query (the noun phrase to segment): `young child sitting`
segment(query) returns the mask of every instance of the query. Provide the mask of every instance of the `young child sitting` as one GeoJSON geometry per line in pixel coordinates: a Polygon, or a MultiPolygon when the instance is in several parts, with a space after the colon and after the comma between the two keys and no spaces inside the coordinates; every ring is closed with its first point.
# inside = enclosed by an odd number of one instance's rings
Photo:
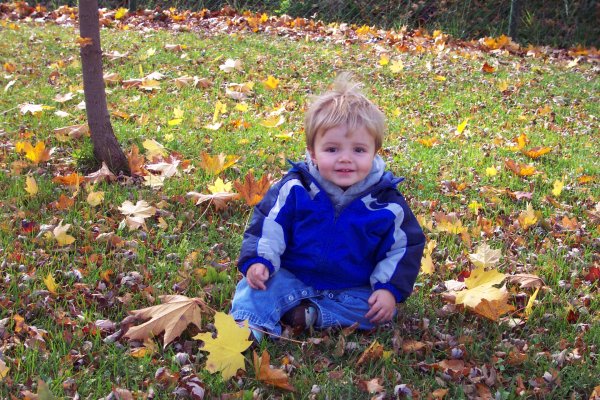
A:
{"type": "Polygon", "coordinates": [[[334,89],[316,98],[306,113],[305,122],[307,161],[296,163],[280,181],[273,185],[255,210],[244,236],[238,268],[246,276],[238,283],[232,304],[231,315],[238,321],[248,320],[256,339],[261,340],[263,332],[280,336],[282,330],[281,321],[288,325],[305,328],[346,327],[358,322],[360,329],[371,329],[392,319],[396,311],[396,304],[405,301],[411,293],[419,270],[426,237],[396,186],[403,180],[384,170],[385,164],[377,152],[381,147],[385,129],[385,118],[382,112],[361,93],[359,84],[351,81],[349,75],[341,74],[334,83],[334,89]]]}

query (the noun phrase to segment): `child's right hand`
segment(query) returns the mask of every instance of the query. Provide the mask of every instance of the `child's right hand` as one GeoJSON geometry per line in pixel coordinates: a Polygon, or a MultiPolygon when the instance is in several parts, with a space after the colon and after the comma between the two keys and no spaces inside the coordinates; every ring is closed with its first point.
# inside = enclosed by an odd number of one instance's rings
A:
{"type": "Polygon", "coordinates": [[[246,278],[250,287],[254,289],[261,290],[266,290],[265,282],[268,280],[270,275],[269,270],[264,264],[260,263],[255,263],[249,267],[246,273],[246,278]]]}

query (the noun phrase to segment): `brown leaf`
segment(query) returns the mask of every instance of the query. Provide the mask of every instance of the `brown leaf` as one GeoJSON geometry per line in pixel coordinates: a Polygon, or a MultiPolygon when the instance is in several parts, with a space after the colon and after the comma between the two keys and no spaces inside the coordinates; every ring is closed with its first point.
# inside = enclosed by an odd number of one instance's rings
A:
{"type": "Polygon", "coordinates": [[[548,153],[552,150],[552,148],[543,146],[539,146],[528,150],[522,150],[522,153],[528,157],[534,159],[536,159],[548,153]]]}
{"type": "Polygon", "coordinates": [[[490,301],[484,298],[482,298],[480,303],[476,307],[472,309],[474,312],[487,318],[494,321],[497,321],[501,315],[515,310],[515,307],[507,303],[507,298],[502,299],[498,300],[492,300],[490,301]]]}
{"type": "Polygon", "coordinates": [[[52,179],[52,182],[68,186],[78,186],[84,182],[84,177],[76,173],[71,173],[71,174],[63,176],[56,176],[56,177],[52,179]]]}
{"type": "Polygon", "coordinates": [[[74,199],[66,196],[63,194],[61,194],[58,200],[53,202],[49,205],[51,208],[55,208],[57,210],[63,210],[70,209],[74,204],[74,199]]]}
{"type": "Polygon", "coordinates": [[[361,355],[359,359],[356,364],[356,368],[366,363],[372,362],[377,360],[381,358],[383,354],[383,347],[376,339],[361,355]]]}
{"type": "Polygon", "coordinates": [[[512,172],[521,177],[533,175],[536,171],[535,167],[529,165],[517,163],[510,159],[505,160],[505,164],[512,172]]]}
{"type": "Polygon", "coordinates": [[[258,182],[254,177],[252,172],[248,172],[245,177],[243,182],[237,181],[237,180],[233,183],[234,187],[249,206],[253,206],[259,203],[269,189],[271,182],[267,175],[263,175],[261,179],[258,182]]]}
{"type": "Polygon", "coordinates": [[[529,274],[517,274],[513,275],[507,275],[506,278],[509,283],[519,284],[521,288],[540,288],[544,286],[544,281],[539,277],[535,275],[529,274]]]}
{"type": "Polygon", "coordinates": [[[358,383],[359,388],[364,391],[368,393],[380,393],[384,391],[385,389],[381,384],[381,378],[372,378],[374,379],[366,380],[359,380],[358,383]]]}
{"type": "Polygon", "coordinates": [[[78,125],[73,125],[60,128],[57,128],[53,130],[58,140],[62,142],[68,141],[70,139],[78,139],[84,136],[90,136],[89,126],[86,124],[82,124],[78,125]]]}
{"type": "Polygon", "coordinates": [[[281,369],[271,368],[270,363],[270,355],[265,349],[260,358],[260,360],[255,350],[253,353],[253,357],[255,373],[258,380],[270,385],[290,391],[295,392],[296,390],[289,382],[289,376],[281,369]]]}
{"type": "Polygon", "coordinates": [[[164,336],[163,347],[165,347],[185,330],[189,324],[193,324],[201,329],[201,313],[200,307],[205,303],[199,298],[190,298],[180,295],[167,295],[159,297],[164,303],[162,304],[138,310],[133,310],[128,313],[136,319],[143,320],[150,319],[140,325],[128,329],[124,336],[136,340],[142,340],[158,335],[164,331],[164,336]]]}

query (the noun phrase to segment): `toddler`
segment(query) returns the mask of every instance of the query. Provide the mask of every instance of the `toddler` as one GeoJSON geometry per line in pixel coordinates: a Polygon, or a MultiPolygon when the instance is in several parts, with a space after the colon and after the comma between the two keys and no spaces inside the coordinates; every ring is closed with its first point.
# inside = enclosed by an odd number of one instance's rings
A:
{"type": "Polygon", "coordinates": [[[231,314],[237,321],[248,320],[256,339],[261,340],[264,331],[279,336],[282,330],[281,321],[288,325],[305,328],[346,327],[358,322],[360,329],[371,329],[392,319],[396,311],[396,304],[405,301],[412,291],[419,269],[425,242],[425,237],[415,217],[396,187],[402,180],[385,169],[385,163],[376,153],[381,147],[385,129],[385,118],[382,112],[361,93],[359,84],[351,80],[349,74],[341,74],[335,81],[333,90],[319,96],[311,104],[305,116],[306,162],[291,163],[292,167],[280,181],[273,185],[255,209],[243,240],[238,267],[245,277],[238,283],[232,304],[231,314]]]}

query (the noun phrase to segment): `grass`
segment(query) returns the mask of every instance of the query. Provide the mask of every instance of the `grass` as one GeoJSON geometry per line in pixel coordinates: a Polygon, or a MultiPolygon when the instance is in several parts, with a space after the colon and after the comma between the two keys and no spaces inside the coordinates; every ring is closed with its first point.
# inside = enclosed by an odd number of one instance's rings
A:
{"type": "MultiPolygon", "coordinates": [[[[588,398],[598,382],[598,284],[583,280],[589,268],[598,265],[599,106],[600,83],[595,65],[584,61],[571,68],[566,60],[537,57],[524,58],[464,50],[405,52],[388,49],[405,67],[399,74],[379,65],[381,48],[364,44],[341,45],[328,40],[310,41],[246,32],[222,33],[105,29],[102,34],[104,52],[120,51],[128,56],[105,61],[105,72],[117,73],[126,80],[157,71],[167,76],[153,92],[109,85],[108,100],[114,129],[125,150],[153,138],[193,167],[156,190],[139,184],[98,184],[93,190],[105,192],[105,202],[94,208],[87,203],[84,187],[78,194],[52,181],[55,176],[90,169],[91,149],[89,138],[59,142],[52,129],[85,122],[85,112],[76,107],[83,99],[75,29],[70,27],[1,21],[0,61],[5,67],[0,86],[16,81],[0,98],[0,238],[2,278],[0,300],[0,357],[10,369],[0,384],[0,398],[37,390],[37,379],[45,380],[56,397],[101,398],[117,387],[161,398],[171,398],[175,385],[159,383],[154,374],[162,367],[182,376],[197,374],[213,397],[242,391],[245,399],[258,389],[264,398],[371,398],[359,382],[378,378],[389,399],[399,390],[424,398],[437,389],[448,389],[447,398],[471,397],[482,381],[497,398],[517,398],[523,386],[526,397],[588,398]],[[246,375],[226,382],[204,370],[206,357],[190,332],[163,350],[159,339],[155,353],[137,359],[130,354],[131,344],[95,326],[97,320],[121,321],[129,311],[155,304],[160,294],[202,296],[216,310],[227,311],[239,276],[234,266],[251,208],[236,201],[224,212],[196,205],[184,195],[191,190],[205,193],[216,177],[200,168],[200,153],[237,155],[241,159],[218,176],[230,181],[243,178],[248,171],[279,177],[288,167],[285,160],[303,158],[302,120],[308,96],[323,91],[339,70],[352,70],[366,85],[366,92],[388,116],[389,133],[381,153],[392,171],[407,178],[400,188],[426,227],[427,238],[438,242],[433,254],[436,273],[420,276],[414,294],[403,306],[392,327],[345,337],[338,331],[314,332],[299,339],[319,338],[321,343],[300,345],[285,341],[263,343],[275,365],[287,364],[296,393],[283,392],[258,382],[249,361],[246,375]],[[439,285],[472,267],[467,257],[483,241],[502,251],[501,272],[537,274],[546,281],[529,319],[512,327],[513,318],[494,323],[466,311],[447,309],[439,285]],[[162,220],[151,218],[143,229],[133,231],[120,227],[122,202],[143,200],[160,207],[162,220]],[[49,162],[17,168],[15,162],[26,160],[13,146],[24,139],[56,148],[49,162]],[[62,247],[38,230],[43,225],[61,222],[72,224],[73,245],[62,247]],[[226,84],[255,82],[246,112],[234,109],[237,102],[224,95],[226,84]],[[433,212],[455,213],[468,230],[468,237],[438,231],[433,212]],[[533,161],[510,148],[522,132],[531,140],[526,147],[549,146],[553,151],[533,161]],[[376,339],[390,354],[357,367],[359,356],[376,339]],[[272,109],[285,104],[285,124],[269,129],[258,124],[272,109]],[[210,88],[177,87],[169,80],[184,75],[209,78],[210,88]],[[536,166],[536,175],[519,178],[504,166],[506,158],[536,166]],[[529,201],[540,214],[540,222],[525,230],[516,222],[529,201]],[[455,355],[469,367],[466,375],[443,371],[436,364],[455,355]],[[216,100],[227,103],[227,112],[218,118],[224,127],[214,132],[203,127],[212,121],[216,100]],[[28,103],[53,106],[38,116],[20,113],[18,105],[28,103]],[[228,58],[242,60],[244,70],[226,74],[218,68],[228,58]],[[24,191],[26,174],[35,177],[40,193],[31,197],[24,191]],[[96,234],[113,232],[124,241],[116,246],[95,239],[96,234]],[[61,194],[75,197],[73,206],[58,210],[53,204],[61,194]],[[280,79],[280,87],[268,92],[260,82],[270,74],[280,79]],[[50,273],[60,286],[57,296],[49,293],[43,280],[50,273]],[[226,273],[210,283],[201,276],[210,267],[226,273]],[[414,352],[401,350],[410,340],[426,343],[424,350],[414,352]],[[177,107],[185,113],[180,125],[168,125],[177,107]],[[531,192],[531,200],[516,200],[505,192],[531,192]],[[75,99],[62,104],[53,100],[56,95],[71,92],[75,99]],[[559,197],[550,193],[557,179],[566,185],[559,197]],[[164,50],[166,43],[185,45],[181,53],[164,50]],[[177,353],[188,353],[192,364],[177,363],[177,353]],[[457,136],[455,128],[468,117],[467,131],[457,136]],[[498,68],[491,74],[480,71],[484,61],[498,68]],[[576,218],[576,227],[566,228],[562,217],[576,218]],[[32,234],[23,229],[26,220],[38,226],[32,234]],[[430,148],[418,140],[436,138],[438,143],[430,148]],[[22,316],[27,328],[20,330],[15,316],[22,316]],[[56,109],[70,113],[64,119],[53,114],[56,109]],[[481,206],[477,214],[468,206],[476,201],[481,206]],[[489,166],[497,169],[495,177],[485,174],[489,166]],[[493,368],[498,378],[487,382],[493,368]]],[[[511,287],[511,302],[519,308],[511,317],[523,319],[522,310],[533,291],[511,287]]]]}

